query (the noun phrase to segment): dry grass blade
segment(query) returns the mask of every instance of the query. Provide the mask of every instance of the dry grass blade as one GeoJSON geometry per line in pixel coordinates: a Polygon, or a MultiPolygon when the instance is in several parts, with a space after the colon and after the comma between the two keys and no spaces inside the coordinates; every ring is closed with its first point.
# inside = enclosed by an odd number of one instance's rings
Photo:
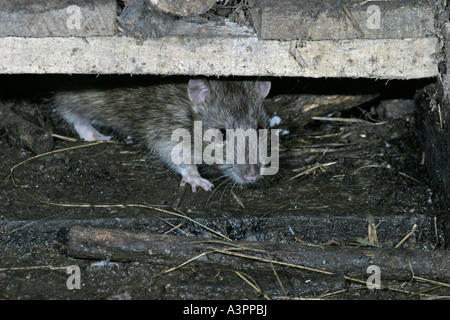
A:
{"type": "Polygon", "coordinates": [[[78,142],[78,140],[74,138],[69,137],[52,133],[52,137],[65,141],[70,142],[78,142]]]}
{"type": "Polygon", "coordinates": [[[191,262],[196,260],[201,257],[205,255],[218,253],[227,255],[237,257],[248,259],[265,263],[269,263],[273,269],[273,265],[278,265],[316,272],[329,275],[335,275],[331,272],[322,270],[294,264],[279,261],[271,259],[267,251],[263,250],[250,248],[225,242],[212,240],[210,241],[202,241],[198,243],[207,243],[222,244],[230,247],[226,249],[213,248],[212,247],[210,251],[204,252],[184,262],[176,267],[171,268],[161,272],[158,275],[164,274],[172,271],[186,265],[191,262]],[[237,252],[238,251],[252,251],[261,253],[265,255],[269,256],[269,258],[263,258],[237,252]]]}
{"type": "Polygon", "coordinates": [[[97,142],[93,143],[85,144],[80,145],[51,151],[34,156],[23,161],[13,166],[10,170],[10,175],[13,185],[17,187],[21,187],[17,185],[16,186],[15,180],[13,177],[13,171],[20,166],[28,162],[41,157],[53,154],[67,151],[76,149],[89,147],[94,146],[101,144],[108,143],[116,143],[112,141],[100,141],[102,142],[97,142]]]}
{"type": "Polygon", "coordinates": [[[363,31],[358,23],[351,13],[347,7],[347,6],[344,5],[343,8],[344,11],[347,16],[350,20],[352,24],[358,32],[360,32],[363,37],[365,36],[364,32],[363,31]]]}
{"type": "MultiPolygon", "coordinates": [[[[204,241],[192,242],[195,243],[208,243],[225,245],[226,246],[230,248],[227,250],[247,250],[257,252],[264,253],[268,252],[266,250],[258,249],[253,248],[245,247],[241,245],[228,242],[226,242],[218,240],[207,240],[209,241],[204,241]]],[[[215,250],[214,248],[211,249],[215,250]]]]}
{"type": "MultiPolygon", "coordinates": [[[[116,143],[112,141],[100,141],[102,142],[97,142],[86,144],[55,150],[34,156],[23,161],[13,166],[10,170],[10,177],[12,182],[15,187],[19,188],[30,197],[30,198],[39,203],[55,206],[64,207],[94,208],[115,208],[136,207],[148,209],[152,210],[157,211],[188,220],[196,224],[212,233],[212,234],[228,241],[231,241],[231,239],[212,229],[206,226],[183,214],[170,211],[166,210],[153,206],[137,204],[75,204],[59,203],[48,201],[42,200],[37,198],[21,186],[16,184],[16,181],[13,175],[14,170],[26,163],[33,160],[44,156],[76,149],[83,148],[100,145],[106,143],[116,143]]],[[[46,219],[55,216],[55,215],[45,218],[46,219]]],[[[30,224],[38,222],[37,221],[30,223],[30,224]]],[[[11,231],[14,232],[18,230],[18,229],[11,231]]]]}
{"type": "Polygon", "coordinates": [[[22,229],[27,228],[27,227],[42,221],[49,219],[58,215],[60,213],[57,213],[43,218],[35,221],[30,222],[22,226],[12,230],[4,234],[7,235],[12,234],[22,229]]]}
{"type": "Polygon", "coordinates": [[[145,208],[165,213],[178,217],[188,220],[194,223],[215,235],[228,241],[231,241],[231,239],[220,233],[208,227],[189,217],[183,214],[177,213],[163,209],[152,206],[136,204],[127,204],[123,205],[118,205],[116,206],[132,207],[136,207],[145,208]]]}
{"type": "Polygon", "coordinates": [[[315,116],[310,119],[314,120],[325,121],[336,122],[355,123],[366,124],[370,125],[379,124],[377,123],[373,123],[365,120],[354,118],[349,118],[329,117],[321,117],[315,116]]]}
{"type": "Polygon", "coordinates": [[[298,174],[293,177],[289,178],[289,180],[292,180],[304,175],[309,174],[313,172],[318,169],[323,169],[323,167],[330,166],[335,164],[338,162],[330,162],[328,163],[317,165],[298,174]]]}
{"type": "Polygon", "coordinates": [[[212,252],[204,252],[190,259],[175,267],[170,268],[162,271],[158,274],[153,276],[153,277],[157,277],[163,274],[165,274],[171,272],[188,264],[212,252]]]}
{"type": "Polygon", "coordinates": [[[402,172],[399,172],[399,174],[412,180],[422,185],[424,185],[423,183],[416,179],[402,172]]]}
{"type": "Polygon", "coordinates": [[[377,238],[376,227],[373,216],[372,217],[369,213],[367,216],[368,222],[368,241],[372,243],[377,246],[379,246],[378,240],[377,238]]]}
{"type": "MultiPolygon", "coordinates": [[[[384,286],[382,284],[381,289],[384,289],[401,293],[408,294],[412,294],[413,292],[408,291],[396,288],[395,288],[384,286]]],[[[358,279],[346,276],[344,276],[344,279],[350,281],[362,284],[366,286],[367,284],[367,282],[363,280],[358,279]]]]}
{"type": "Polygon", "coordinates": [[[242,209],[245,209],[246,208],[242,200],[232,191],[231,190],[231,195],[232,193],[233,197],[237,202],[242,209]]]}
{"type": "Polygon", "coordinates": [[[257,285],[255,280],[253,279],[248,275],[238,271],[230,270],[237,275],[253,288],[257,293],[263,296],[266,300],[270,300],[270,298],[264,293],[262,291],[258,285],[257,285]],[[252,281],[249,280],[251,279],[252,281]]]}
{"type": "Polygon", "coordinates": [[[233,252],[226,250],[217,249],[213,252],[221,253],[227,255],[239,257],[253,260],[266,263],[271,263],[275,265],[279,265],[291,267],[306,270],[320,273],[329,275],[333,275],[333,273],[331,272],[299,265],[283,262],[270,259],[267,259],[255,256],[233,252]]]}
{"type": "Polygon", "coordinates": [[[69,267],[70,266],[62,267],[64,266],[59,266],[59,267],[47,265],[42,265],[44,266],[32,266],[18,267],[14,267],[0,268],[0,272],[11,271],[22,271],[41,270],[62,270],[66,271],[69,267]]]}
{"type": "Polygon", "coordinates": [[[415,223],[411,231],[394,247],[397,248],[403,244],[416,230],[418,226],[415,223]]]}
{"type": "MultiPolygon", "coordinates": [[[[284,296],[287,296],[287,292],[284,287],[282,283],[280,278],[279,277],[277,272],[273,265],[273,263],[271,263],[271,267],[277,281],[280,287],[283,292],[284,296]]],[[[269,255],[269,259],[271,260],[270,257],[269,255]]]]}
{"type": "Polygon", "coordinates": [[[450,288],[450,284],[427,279],[415,276],[413,276],[413,279],[420,282],[431,284],[444,287],[450,288]]]}

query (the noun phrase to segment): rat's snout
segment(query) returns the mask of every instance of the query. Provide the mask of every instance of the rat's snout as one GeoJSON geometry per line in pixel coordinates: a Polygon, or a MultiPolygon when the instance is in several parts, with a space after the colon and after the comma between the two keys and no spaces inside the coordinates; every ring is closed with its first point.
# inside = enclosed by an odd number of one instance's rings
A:
{"type": "Polygon", "coordinates": [[[244,175],[244,179],[250,182],[252,182],[256,181],[258,177],[254,175],[249,174],[245,174],[247,175],[244,175]]]}
{"type": "Polygon", "coordinates": [[[243,179],[247,182],[255,182],[260,176],[259,169],[257,166],[251,165],[249,167],[248,165],[243,175],[243,179]]]}

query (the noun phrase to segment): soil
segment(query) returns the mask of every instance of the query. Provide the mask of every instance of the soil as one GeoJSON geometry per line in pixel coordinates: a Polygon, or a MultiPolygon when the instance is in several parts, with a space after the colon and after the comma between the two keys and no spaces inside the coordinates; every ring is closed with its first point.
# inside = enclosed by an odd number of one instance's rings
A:
{"type": "MultiPolygon", "coordinates": [[[[0,128],[0,182],[0,299],[282,299],[305,298],[338,299],[413,299],[450,296],[450,288],[408,279],[382,278],[383,290],[367,289],[367,265],[356,265],[349,277],[360,279],[362,283],[340,276],[331,276],[312,271],[280,266],[260,270],[254,261],[239,258],[236,267],[197,263],[187,264],[170,272],[160,273],[179,264],[167,260],[164,264],[154,264],[145,260],[116,261],[75,257],[68,248],[70,229],[75,226],[93,227],[206,239],[216,238],[205,226],[224,235],[232,240],[307,247],[312,245],[360,248],[374,247],[374,242],[368,243],[368,225],[376,225],[376,240],[380,249],[394,247],[406,237],[416,224],[417,229],[399,246],[398,250],[437,251],[448,254],[441,246],[443,242],[440,221],[435,219],[441,211],[439,196],[431,189],[423,164],[422,152],[416,145],[414,110],[402,112],[394,117],[383,119],[375,111],[380,102],[393,98],[392,93],[403,87],[402,98],[413,99],[414,93],[424,83],[406,82],[388,84],[370,81],[372,91],[380,91],[380,97],[369,103],[332,115],[336,117],[365,120],[360,122],[327,121],[313,120],[281,137],[281,169],[277,176],[268,178],[256,186],[241,188],[216,180],[213,192],[199,191],[193,194],[189,188],[179,187],[180,178],[130,141],[117,137],[112,143],[91,144],[79,141],[72,142],[54,138],[54,151],[37,156],[9,137],[6,130],[0,128]],[[79,266],[81,273],[81,289],[68,290],[66,268],[73,265],[79,266]],[[185,214],[196,222],[168,213],[185,214]]],[[[33,77],[31,83],[40,83],[29,90],[9,90],[7,99],[18,98],[15,91],[20,91],[20,100],[34,106],[35,97],[42,99],[64,76],[42,81],[33,77]]],[[[310,92],[295,80],[280,80],[274,86],[273,96],[282,93],[310,92]]],[[[56,121],[51,121],[53,133],[77,138],[72,132],[56,121]]],[[[50,110],[36,103],[37,117],[54,120],[50,110]]],[[[333,258],[339,267],[339,249],[333,258]]],[[[331,82],[321,88],[331,87],[340,92],[331,82]]],[[[318,88],[318,82],[312,81],[311,87],[318,88]]],[[[11,87],[23,85],[13,81],[11,87]]]]}

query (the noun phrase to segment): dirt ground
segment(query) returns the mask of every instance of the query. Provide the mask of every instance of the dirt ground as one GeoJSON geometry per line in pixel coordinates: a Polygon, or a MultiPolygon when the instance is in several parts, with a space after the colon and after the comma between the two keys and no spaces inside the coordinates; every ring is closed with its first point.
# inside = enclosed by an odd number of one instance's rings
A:
{"type": "MultiPolygon", "coordinates": [[[[419,83],[406,81],[398,83],[369,82],[373,91],[379,91],[380,98],[331,116],[365,121],[340,121],[312,120],[302,127],[292,128],[281,139],[281,170],[278,175],[249,188],[239,188],[217,180],[215,191],[193,193],[187,188],[178,187],[180,178],[127,140],[118,138],[112,143],[91,144],[78,141],[72,142],[54,138],[53,151],[38,157],[9,136],[7,130],[1,128],[0,153],[0,299],[286,299],[309,298],[334,299],[413,299],[450,297],[448,270],[433,276],[435,282],[419,281],[414,276],[426,278],[430,275],[419,275],[412,266],[398,266],[412,274],[400,277],[382,273],[380,290],[367,289],[367,264],[357,260],[345,274],[338,272],[349,261],[342,261],[342,250],[351,249],[353,254],[364,256],[364,250],[396,249],[399,255],[419,252],[448,255],[448,251],[441,248],[442,238],[438,216],[440,195],[430,188],[423,164],[422,152],[416,145],[414,109],[388,116],[376,111],[381,101],[397,97],[391,93],[401,91],[401,98],[412,99],[419,83]],[[179,247],[180,258],[154,263],[147,258],[114,259],[114,255],[96,259],[82,257],[83,247],[74,250],[69,234],[74,226],[131,231],[137,234],[167,234],[169,241],[205,239],[225,241],[210,230],[220,233],[234,242],[254,244],[263,248],[279,245],[280,250],[311,250],[311,258],[303,261],[323,271],[334,270],[332,275],[285,265],[222,254],[218,260],[197,260],[175,268],[196,255],[179,247]],[[68,290],[66,267],[75,265],[81,269],[81,289],[68,290]],[[321,250],[327,254],[327,262],[321,254],[321,250]]],[[[306,87],[292,79],[275,83],[273,95],[317,92],[316,86],[306,87]]],[[[51,91],[55,79],[26,92],[25,99],[32,99],[38,90],[51,91]]],[[[53,133],[74,137],[73,132],[52,121],[53,133]]],[[[39,117],[52,119],[49,109],[37,107],[39,117]]],[[[20,92],[22,100],[25,90],[14,90],[14,80],[8,98],[20,92]]],[[[269,255],[279,262],[290,262],[280,259],[273,250],[269,255]]],[[[334,84],[324,81],[323,91],[334,84]]]]}

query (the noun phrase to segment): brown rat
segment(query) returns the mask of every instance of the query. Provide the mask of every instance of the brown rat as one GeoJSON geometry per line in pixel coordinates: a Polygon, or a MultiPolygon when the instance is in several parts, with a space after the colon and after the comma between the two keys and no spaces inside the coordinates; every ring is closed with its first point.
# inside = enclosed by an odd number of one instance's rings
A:
{"type": "MultiPolygon", "coordinates": [[[[109,127],[120,134],[129,135],[154,153],[171,168],[182,175],[181,185],[189,182],[194,192],[198,186],[209,191],[214,184],[200,176],[195,162],[175,164],[172,157],[172,151],[179,142],[172,139],[172,135],[176,129],[186,129],[193,137],[195,121],[201,121],[203,133],[208,129],[217,129],[224,134],[224,146],[226,142],[226,129],[266,129],[268,125],[268,117],[262,105],[262,101],[268,94],[271,84],[265,81],[243,81],[192,79],[187,83],[168,83],[139,87],[104,89],[91,89],[79,91],[67,91],[56,93],[52,100],[57,113],[67,122],[73,126],[81,138],[87,141],[106,140],[111,138],[100,134],[93,126],[109,127]]],[[[261,162],[250,164],[247,160],[245,164],[221,164],[215,165],[224,176],[240,184],[253,183],[261,177],[261,162]]]]}

